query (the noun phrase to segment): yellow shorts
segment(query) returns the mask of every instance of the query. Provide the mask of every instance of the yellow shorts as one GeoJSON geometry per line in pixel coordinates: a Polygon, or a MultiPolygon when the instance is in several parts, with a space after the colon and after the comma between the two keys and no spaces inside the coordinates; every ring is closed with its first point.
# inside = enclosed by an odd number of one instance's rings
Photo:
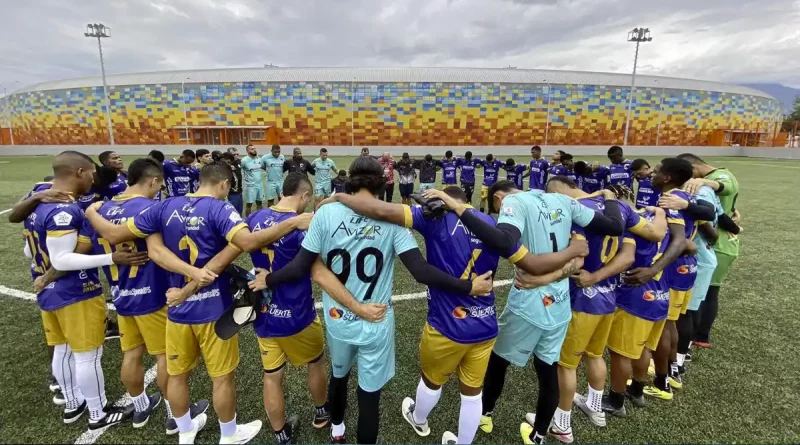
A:
{"type": "Polygon", "coordinates": [[[303,366],[320,357],[324,351],[324,337],[322,325],[318,316],[311,324],[298,333],[287,337],[258,338],[259,347],[261,352],[261,358],[263,369],[268,372],[277,370],[283,366],[287,360],[295,367],[303,366]]]}
{"type": "Polygon", "coordinates": [[[213,378],[226,375],[234,371],[239,363],[239,353],[238,334],[227,340],[219,339],[214,330],[215,322],[199,324],[186,324],[176,323],[168,319],[166,327],[167,370],[169,375],[180,375],[191,371],[199,362],[200,355],[204,359],[209,376],[213,378]]]}
{"type": "Polygon", "coordinates": [[[569,369],[576,369],[584,353],[590,357],[601,357],[604,352],[615,314],[599,315],[573,311],[564,342],[560,354],[559,365],[569,369]]]}
{"type": "Polygon", "coordinates": [[[444,385],[452,373],[456,372],[459,379],[463,384],[472,388],[478,388],[482,387],[491,352],[495,343],[495,338],[478,343],[468,344],[457,343],[447,338],[427,323],[424,327],[420,345],[420,360],[421,370],[426,379],[437,385],[444,385]]]}
{"type": "Polygon", "coordinates": [[[482,185],[481,192],[481,200],[483,200],[487,199],[489,187],[488,186],[482,185]]]}
{"type": "Polygon", "coordinates": [[[664,319],[655,322],[643,319],[618,308],[613,315],[613,320],[607,342],[608,349],[616,353],[634,360],[639,359],[645,346],[650,350],[655,350],[658,345],[666,320],[664,319]]]}
{"type": "Polygon", "coordinates": [[[74,352],[88,352],[102,346],[105,340],[106,312],[105,298],[102,294],[95,297],[77,302],[52,311],[41,311],[43,326],[47,343],[50,347],[67,343],[74,352]]]}
{"type": "Polygon", "coordinates": [[[154,356],[166,353],[166,337],[167,305],[161,309],[148,314],[136,316],[126,316],[118,315],[118,321],[120,333],[120,337],[121,351],[126,352],[132,350],[144,344],[148,353],[154,356]]]}
{"type": "Polygon", "coordinates": [[[691,290],[687,291],[681,291],[670,289],[669,292],[669,308],[667,320],[673,321],[677,320],[681,314],[686,312],[686,308],[688,308],[689,301],[691,300],[691,290]]]}

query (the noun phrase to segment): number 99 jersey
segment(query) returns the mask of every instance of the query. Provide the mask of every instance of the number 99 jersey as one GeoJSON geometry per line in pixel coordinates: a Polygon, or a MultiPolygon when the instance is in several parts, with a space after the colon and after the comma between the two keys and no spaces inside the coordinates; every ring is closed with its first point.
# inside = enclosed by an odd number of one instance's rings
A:
{"type": "Polygon", "coordinates": [[[389,223],[376,221],[358,214],[340,203],[333,203],[321,207],[314,217],[302,245],[308,251],[320,254],[323,261],[358,301],[389,305],[384,322],[370,323],[359,318],[333,300],[327,293],[323,292],[323,308],[329,335],[348,344],[362,345],[367,344],[394,326],[394,316],[391,301],[395,256],[419,247],[409,229],[389,223]]]}

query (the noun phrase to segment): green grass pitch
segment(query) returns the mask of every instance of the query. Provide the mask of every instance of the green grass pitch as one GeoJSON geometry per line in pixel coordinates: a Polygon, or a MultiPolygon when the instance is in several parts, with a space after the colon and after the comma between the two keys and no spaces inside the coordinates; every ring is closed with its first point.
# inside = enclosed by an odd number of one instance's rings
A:
{"type": "MultiPolygon", "coordinates": [[[[594,428],[580,412],[573,416],[573,430],[579,442],[772,442],[797,443],[800,439],[797,404],[800,393],[800,374],[797,362],[800,355],[800,291],[800,256],[796,254],[800,241],[800,208],[793,190],[800,172],[800,162],[741,158],[711,158],[710,164],[729,167],[739,180],[741,191],[737,205],[743,216],[742,253],[721,293],[720,315],[714,330],[712,349],[696,352],[683,388],[671,402],[651,401],[648,409],[630,409],[627,419],[609,418],[607,428],[594,428]]],[[[65,427],[46,387],[50,370],[39,313],[35,303],[0,294],[0,378],[0,440],[5,442],[72,443],[86,430],[85,420],[65,427]]],[[[426,440],[417,437],[399,414],[402,398],[413,395],[419,378],[418,343],[427,310],[425,300],[417,299],[397,303],[397,374],[382,392],[380,443],[438,443],[444,430],[457,431],[459,407],[457,385],[452,381],[445,387],[442,399],[430,418],[432,433],[426,440]]],[[[526,412],[534,409],[537,391],[535,374],[531,366],[523,369],[512,368],[494,417],[495,429],[491,436],[478,431],[475,443],[520,443],[518,428],[526,412]]],[[[262,403],[262,374],[256,340],[251,328],[241,335],[241,364],[237,373],[239,421],[262,419],[266,425],[254,442],[274,442],[262,403]]],[[[50,157],[0,157],[0,211],[8,209],[37,182],[50,173],[50,157]]],[[[0,218],[0,286],[32,292],[27,262],[22,253],[21,227],[0,218]]],[[[328,442],[328,431],[311,428],[312,407],[303,369],[287,368],[285,384],[289,414],[296,413],[301,417],[300,443],[328,442]]],[[[128,424],[112,428],[99,438],[98,443],[177,443],[177,438],[164,436],[162,407],[145,428],[135,430],[128,424]]],[[[121,359],[118,342],[106,342],[103,361],[108,399],[115,401],[126,392],[118,379],[121,359]]],[[[211,399],[210,382],[201,366],[191,378],[191,397],[211,399]]],[[[402,266],[398,266],[393,294],[423,291],[402,266]]],[[[215,414],[210,410],[208,428],[197,437],[198,443],[216,443],[220,437],[215,414]]],[[[351,440],[355,439],[356,416],[355,377],[346,420],[351,440]]],[[[497,279],[511,279],[512,267],[502,263],[497,279]]],[[[499,310],[504,307],[508,287],[497,288],[499,310]]],[[[353,158],[333,158],[340,167],[346,167],[353,158]]],[[[579,391],[585,392],[585,382],[579,369],[579,391]]],[[[239,258],[241,263],[249,265],[248,258],[239,258]]],[[[589,160],[606,160],[598,156],[589,160]]]]}

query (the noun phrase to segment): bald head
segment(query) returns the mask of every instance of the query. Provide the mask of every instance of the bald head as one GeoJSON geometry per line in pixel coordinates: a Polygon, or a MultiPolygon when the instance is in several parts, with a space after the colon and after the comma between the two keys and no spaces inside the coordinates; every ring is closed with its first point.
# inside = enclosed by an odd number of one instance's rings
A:
{"type": "Polygon", "coordinates": [[[96,165],[90,157],[82,153],[75,151],[64,151],[55,157],[53,161],[53,172],[56,180],[64,184],[62,185],[69,188],[74,192],[81,194],[88,192],[92,185],[96,168],[96,165]]]}

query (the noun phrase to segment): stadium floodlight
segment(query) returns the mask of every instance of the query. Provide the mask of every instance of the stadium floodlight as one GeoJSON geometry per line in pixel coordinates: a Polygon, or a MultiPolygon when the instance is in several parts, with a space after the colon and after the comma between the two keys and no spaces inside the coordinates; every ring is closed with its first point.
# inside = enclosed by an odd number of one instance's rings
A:
{"type": "Polygon", "coordinates": [[[633,97],[635,90],[635,80],[638,60],[639,48],[640,43],[652,41],[649,28],[635,28],[628,33],[627,39],[630,43],[635,41],[636,45],[634,61],[629,99],[627,109],[627,113],[623,145],[627,146],[628,142],[629,127],[631,115],[633,97]]]}
{"type": "Polygon", "coordinates": [[[548,90],[546,122],[545,135],[544,145],[547,146],[548,144],[549,128],[550,124],[551,102],[551,97],[552,87],[550,83],[545,80],[542,81],[547,84],[548,90]]]}
{"type": "Polygon", "coordinates": [[[184,121],[184,133],[186,137],[186,144],[189,145],[190,141],[188,123],[188,113],[186,97],[185,90],[184,86],[186,81],[192,79],[189,77],[185,77],[181,82],[181,87],[183,107],[184,121]]]}
{"type": "Polygon", "coordinates": [[[109,140],[111,145],[115,144],[112,125],[110,105],[104,65],[104,61],[101,40],[103,38],[110,38],[111,34],[110,33],[111,29],[102,24],[95,23],[93,24],[87,24],[84,36],[97,39],[100,58],[101,69],[106,109],[106,117],[109,135],[109,140]]]}

